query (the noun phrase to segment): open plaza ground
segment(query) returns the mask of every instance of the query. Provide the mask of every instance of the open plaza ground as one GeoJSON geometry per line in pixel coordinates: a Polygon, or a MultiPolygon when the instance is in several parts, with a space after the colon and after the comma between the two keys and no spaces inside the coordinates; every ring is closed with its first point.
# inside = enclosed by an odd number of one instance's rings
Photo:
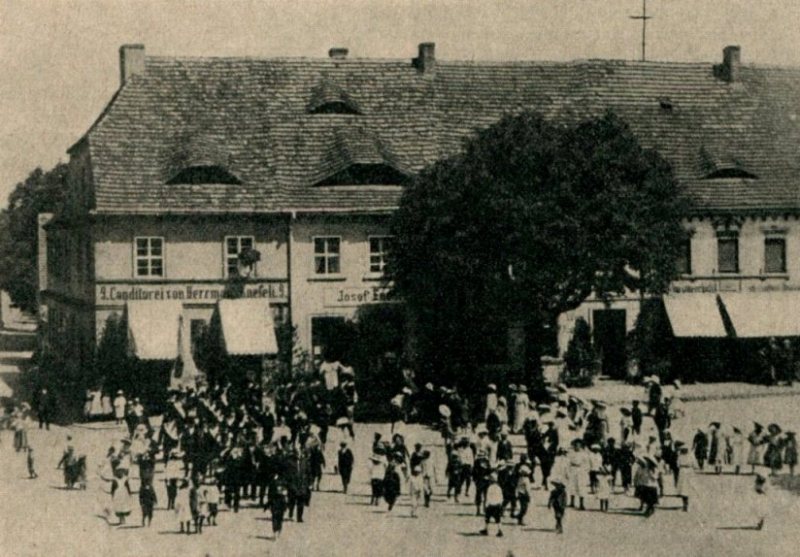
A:
{"type": "MultiPolygon", "coordinates": [[[[29,441],[36,450],[39,479],[28,480],[24,455],[13,452],[11,432],[3,431],[0,457],[0,555],[162,556],[339,555],[576,555],[795,555],[800,539],[796,521],[800,509],[796,495],[776,484],[790,485],[788,478],[777,478],[768,492],[772,510],[762,531],[753,529],[757,520],[753,514],[753,476],[699,474],[695,481],[697,492],[691,499],[689,512],[682,512],[679,498],[669,497],[671,482],[667,480],[666,495],[654,516],[646,519],[638,513],[638,500],[618,494],[613,497],[609,513],[599,513],[597,502],[589,498],[586,511],[567,510],[564,535],[555,535],[553,515],[546,507],[547,496],[542,489],[535,490],[526,526],[518,527],[507,517],[504,538],[478,536],[482,523],[468,497],[457,503],[444,497],[442,445],[437,432],[413,426],[403,428],[409,443],[424,442],[441,461],[440,479],[431,508],[422,510],[419,519],[411,519],[405,496],[390,514],[385,506],[369,507],[368,460],[373,432],[390,433],[388,424],[357,424],[355,446],[356,465],[350,494],[341,494],[339,479],[332,471],[338,437],[333,431],[326,456],[329,464],[320,492],[314,492],[305,523],[287,522],[281,539],[273,541],[268,514],[249,501],[237,515],[223,507],[216,527],[206,527],[201,535],[180,535],[174,513],[164,510],[165,494],[160,467],[155,480],[159,503],[151,528],[140,528],[138,508],[123,528],[108,523],[103,511],[110,503],[107,487],[96,472],[108,446],[125,434],[122,427],[107,423],[30,430],[29,441]],[[57,464],[69,433],[78,452],[88,455],[88,488],[84,491],[65,489],[57,464]]],[[[690,440],[695,429],[713,421],[748,428],[752,420],[780,423],[786,430],[800,427],[797,395],[691,402],[686,403],[687,416],[672,424],[676,438],[690,440]]],[[[612,406],[609,419],[613,425],[619,416],[612,406]]],[[[523,450],[523,439],[515,438],[516,450],[523,450]]],[[[136,471],[131,488],[139,488],[136,471]]]]}

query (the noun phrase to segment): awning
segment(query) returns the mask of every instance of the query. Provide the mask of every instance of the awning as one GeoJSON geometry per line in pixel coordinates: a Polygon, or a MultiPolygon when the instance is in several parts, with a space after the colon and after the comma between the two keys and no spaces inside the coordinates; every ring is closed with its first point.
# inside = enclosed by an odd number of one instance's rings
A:
{"type": "Polygon", "coordinates": [[[183,307],[181,301],[128,301],[126,306],[129,346],[131,353],[138,358],[144,360],[173,360],[178,356],[179,344],[179,326],[183,307]]]}
{"type": "Polygon", "coordinates": [[[756,338],[800,336],[800,292],[788,291],[771,291],[767,292],[754,292],[726,293],[721,295],[723,304],[732,324],[736,337],[741,338],[756,338]]]}
{"type": "Polygon", "coordinates": [[[271,310],[267,299],[255,298],[243,298],[239,299],[221,299],[218,304],[223,338],[226,351],[229,355],[256,355],[277,354],[278,350],[271,310]]]}
{"type": "Polygon", "coordinates": [[[727,333],[722,318],[716,294],[710,293],[691,293],[668,295],[663,297],[665,306],[672,328],[675,337],[710,338],[726,337],[727,333]]]}

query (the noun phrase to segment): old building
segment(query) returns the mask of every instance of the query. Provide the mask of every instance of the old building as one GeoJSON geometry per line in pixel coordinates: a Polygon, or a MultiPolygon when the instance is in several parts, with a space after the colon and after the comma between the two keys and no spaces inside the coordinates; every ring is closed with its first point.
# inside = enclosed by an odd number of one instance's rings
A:
{"type": "MultiPolygon", "coordinates": [[[[181,58],[146,55],[142,44],[120,48],[121,85],[95,123],[70,149],[70,177],[67,208],[47,226],[48,287],[43,293],[48,343],[75,366],[89,365],[108,316],[131,303],[180,301],[187,326],[209,318],[241,251],[252,247],[261,252],[245,296],[268,299],[277,320],[292,320],[302,345],[319,353],[331,320],[351,317],[360,305],[386,301],[387,291],[381,280],[385,254],[391,245],[387,219],[398,205],[403,180],[437,159],[455,153],[474,128],[490,125],[506,114],[529,108],[557,121],[574,122],[612,109],[630,123],[644,145],[658,149],[670,162],[695,206],[684,224],[693,233],[681,262],[683,275],[670,299],[716,301],[715,297],[800,290],[800,191],[797,180],[800,163],[800,70],[742,64],[739,47],[727,47],[719,64],[585,60],[570,62],[465,62],[437,60],[433,43],[422,43],[414,59],[384,60],[350,58],[346,49],[334,48],[322,59],[181,58]]],[[[640,300],[633,294],[608,307],[591,300],[559,320],[559,343],[563,350],[577,316],[587,317],[610,368],[624,366],[624,336],[636,318],[640,300]]],[[[699,304],[670,302],[677,329],[704,320],[693,313],[699,304]]],[[[688,327],[687,334],[716,335],[714,318],[708,326],[688,327]]],[[[792,294],[782,305],[800,310],[792,294]]]]}

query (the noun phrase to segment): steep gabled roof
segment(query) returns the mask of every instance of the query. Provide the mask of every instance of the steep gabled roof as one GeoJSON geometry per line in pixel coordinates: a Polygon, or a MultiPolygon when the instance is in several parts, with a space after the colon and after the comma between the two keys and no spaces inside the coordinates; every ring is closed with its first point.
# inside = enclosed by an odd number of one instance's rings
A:
{"type": "Polygon", "coordinates": [[[668,159],[700,211],[800,210],[800,70],[742,65],[734,84],[714,76],[713,64],[593,60],[562,63],[535,62],[495,63],[437,61],[432,75],[424,75],[407,60],[196,58],[146,57],[146,72],[129,80],[87,135],[93,169],[97,213],[212,211],[262,212],[292,209],[365,210],[398,206],[400,188],[314,188],[321,176],[343,161],[380,160],[403,173],[414,173],[443,156],[458,152],[464,139],[476,129],[490,125],[506,114],[531,109],[568,124],[612,109],[630,123],[644,145],[659,149],[668,159]],[[168,177],[189,144],[192,152],[208,150],[207,160],[223,160],[221,165],[241,184],[167,184],[168,177]],[[700,160],[703,149],[720,160],[731,160],[758,179],[710,179],[700,160]],[[315,99],[343,99],[343,93],[361,114],[308,113],[315,99]]]}

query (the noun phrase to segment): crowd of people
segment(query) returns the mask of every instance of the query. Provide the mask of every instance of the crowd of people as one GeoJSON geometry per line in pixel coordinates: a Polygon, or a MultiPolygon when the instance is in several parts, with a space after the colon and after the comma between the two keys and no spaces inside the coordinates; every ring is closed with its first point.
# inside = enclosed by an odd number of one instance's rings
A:
{"type": "MultiPolygon", "coordinates": [[[[454,388],[429,384],[418,390],[407,384],[389,403],[394,417],[388,436],[375,432],[369,458],[357,462],[352,446],[354,440],[353,417],[357,397],[352,369],[326,362],[312,378],[271,388],[268,393],[251,381],[236,386],[228,382],[171,391],[160,420],[148,414],[141,400],[119,391],[109,403],[116,421],[127,433],[111,446],[96,473],[108,485],[112,503],[105,510],[108,521],[125,525],[138,496],[142,526],[151,525],[160,492],[166,493],[166,507],[178,532],[202,534],[204,527],[215,526],[222,505],[238,514],[243,501],[270,511],[273,536],[280,536],[286,516],[302,524],[325,471],[333,468],[340,480],[342,492],[347,494],[355,467],[364,466],[370,481],[370,505],[386,505],[387,512],[393,512],[401,495],[409,497],[411,517],[435,504],[434,493],[442,484],[443,495],[459,504],[466,497],[482,520],[481,534],[488,535],[494,524],[500,537],[504,515],[523,526],[538,492],[554,514],[556,532],[563,532],[566,509],[584,510],[591,505],[606,513],[624,497],[637,497],[643,516],[652,516],[664,495],[680,498],[684,512],[689,509],[694,473],[707,465],[719,474],[726,465],[739,474],[745,466],[766,466],[775,474],[786,464],[793,475],[798,453],[794,434],[771,424],[766,428],[757,423],[746,438],[738,427],[724,428],[714,421],[706,432],[699,429],[690,443],[672,436],[672,421],[684,415],[679,381],[664,388],[656,375],[645,380],[646,396],[619,408],[619,422],[612,425],[603,400],[585,400],[561,385],[549,389],[548,402],[533,402],[525,385],[487,386],[483,408],[471,413],[467,399],[454,388]],[[441,432],[442,445],[407,444],[401,422],[419,420],[441,432]],[[331,427],[337,431],[338,445],[334,462],[325,460],[331,427]],[[511,434],[521,434],[525,449],[512,445],[511,434]],[[131,487],[131,479],[138,479],[138,492],[131,487]]],[[[59,464],[67,488],[87,488],[86,456],[77,452],[70,437],[59,464]]],[[[15,448],[28,451],[24,427],[15,428],[15,448]]],[[[30,422],[29,408],[18,408],[17,423],[30,422]]],[[[766,481],[759,473],[755,492],[763,492],[766,481]]],[[[28,452],[30,475],[35,478],[32,450],[28,452]]]]}

